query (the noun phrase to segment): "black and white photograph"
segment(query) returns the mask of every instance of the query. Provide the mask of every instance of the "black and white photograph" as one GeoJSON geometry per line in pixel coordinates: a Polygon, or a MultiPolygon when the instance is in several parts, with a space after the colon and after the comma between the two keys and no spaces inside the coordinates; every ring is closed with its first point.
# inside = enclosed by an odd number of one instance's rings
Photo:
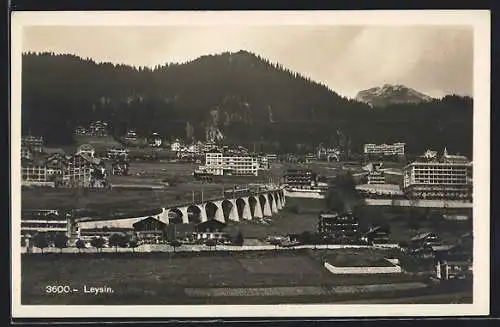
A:
{"type": "Polygon", "coordinates": [[[12,19],[11,88],[12,295],[13,317],[80,317],[102,315],[117,317],[230,317],[480,315],[489,313],[490,12],[486,11],[451,11],[101,12],[13,12],[12,19]]]}

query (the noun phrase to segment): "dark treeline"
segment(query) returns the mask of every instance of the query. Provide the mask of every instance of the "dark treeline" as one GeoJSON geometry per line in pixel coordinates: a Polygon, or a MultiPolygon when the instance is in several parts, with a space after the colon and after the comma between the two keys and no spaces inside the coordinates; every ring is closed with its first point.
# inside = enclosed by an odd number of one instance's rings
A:
{"type": "Polygon", "coordinates": [[[428,148],[442,149],[446,145],[450,151],[471,155],[472,149],[472,99],[450,96],[429,103],[395,105],[382,108],[372,108],[362,103],[341,97],[327,87],[253,54],[242,51],[205,56],[184,64],[169,64],[151,69],[101,63],[71,55],[58,55],[50,53],[28,53],[23,56],[22,79],[22,132],[44,136],[49,143],[70,143],[75,126],[88,124],[92,120],[104,120],[110,123],[112,133],[119,137],[129,128],[135,128],[141,135],[155,131],[171,137],[185,137],[187,121],[193,126],[194,138],[204,140],[206,127],[217,127],[229,142],[246,144],[262,141],[269,147],[282,152],[295,151],[298,145],[305,152],[321,142],[330,145],[349,144],[354,151],[361,151],[363,143],[406,141],[409,151],[419,153],[428,148]]]}

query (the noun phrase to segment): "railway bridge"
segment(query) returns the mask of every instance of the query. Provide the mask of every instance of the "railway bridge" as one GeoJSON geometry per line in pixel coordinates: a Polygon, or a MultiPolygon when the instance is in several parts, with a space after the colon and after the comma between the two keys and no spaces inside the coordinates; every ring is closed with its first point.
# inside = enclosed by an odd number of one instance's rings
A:
{"type": "Polygon", "coordinates": [[[250,220],[254,218],[259,218],[270,217],[275,214],[285,206],[285,197],[282,188],[270,189],[211,199],[197,203],[189,203],[181,204],[167,208],[163,208],[161,213],[158,218],[163,222],[167,224],[178,223],[198,223],[213,219],[223,222],[233,221],[250,220]]]}
{"type": "Polygon", "coordinates": [[[276,187],[251,191],[226,193],[225,196],[216,197],[198,201],[194,201],[182,203],[177,203],[162,209],[158,214],[140,217],[136,216],[119,218],[106,218],[102,219],[88,218],[79,219],[77,223],[78,228],[83,229],[122,228],[132,228],[135,223],[142,221],[151,217],[160,221],[165,224],[195,224],[207,221],[213,219],[225,223],[232,221],[251,220],[255,218],[271,217],[284,207],[286,201],[282,187],[276,187]]]}

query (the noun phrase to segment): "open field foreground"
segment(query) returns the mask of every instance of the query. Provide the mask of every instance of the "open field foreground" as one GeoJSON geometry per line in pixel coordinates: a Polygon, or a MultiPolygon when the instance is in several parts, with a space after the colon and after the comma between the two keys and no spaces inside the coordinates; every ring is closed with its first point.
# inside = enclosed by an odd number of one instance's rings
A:
{"type": "Polygon", "coordinates": [[[267,304],[290,303],[330,303],[350,300],[411,297],[445,293],[439,286],[428,286],[425,278],[406,274],[357,276],[353,275],[331,275],[309,250],[283,252],[267,251],[230,253],[226,252],[196,253],[137,253],[78,255],[63,254],[27,255],[22,256],[22,304],[67,304],[72,305],[127,304],[133,305],[198,304],[267,304]],[[51,285],[68,285],[69,292],[60,294],[48,294],[45,288],[51,285]],[[100,294],[89,293],[92,287],[104,287],[105,292],[100,294]]]}

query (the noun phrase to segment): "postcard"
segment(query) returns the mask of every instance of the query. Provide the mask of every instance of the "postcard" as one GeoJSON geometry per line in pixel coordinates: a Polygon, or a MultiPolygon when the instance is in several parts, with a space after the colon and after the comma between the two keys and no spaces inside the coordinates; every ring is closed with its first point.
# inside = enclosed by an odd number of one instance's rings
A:
{"type": "Polygon", "coordinates": [[[12,293],[13,318],[133,317],[174,318],[279,317],[461,316],[489,314],[489,264],[490,11],[301,11],[13,12],[11,18],[11,95],[12,293]]]}

